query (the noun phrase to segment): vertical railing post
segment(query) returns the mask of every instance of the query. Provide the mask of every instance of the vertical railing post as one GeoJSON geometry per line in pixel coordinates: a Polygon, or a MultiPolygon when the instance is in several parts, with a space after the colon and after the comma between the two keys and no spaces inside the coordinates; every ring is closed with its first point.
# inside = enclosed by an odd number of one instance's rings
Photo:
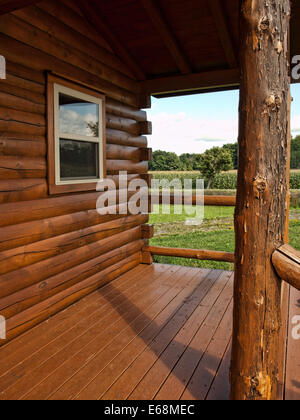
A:
{"type": "Polygon", "coordinates": [[[241,0],[240,31],[240,58],[241,76],[239,122],[239,168],[237,202],[235,218],[236,240],[236,250],[233,345],[231,371],[231,398],[237,400],[267,400],[276,399],[279,373],[279,353],[281,314],[281,283],[271,263],[271,257],[275,249],[284,242],[287,217],[288,164],[289,106],[289,44],[290,0],[241,0]]]}

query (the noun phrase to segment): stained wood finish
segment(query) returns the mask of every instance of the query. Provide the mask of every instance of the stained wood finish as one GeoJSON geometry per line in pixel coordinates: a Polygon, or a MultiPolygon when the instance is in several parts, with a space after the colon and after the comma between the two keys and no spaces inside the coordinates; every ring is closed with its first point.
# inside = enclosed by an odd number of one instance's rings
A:
{"type": "Polygon", "coordinates": [[[172,248],[162,247],[148,246],[143,247],[143,252],[148,252],[153,255],[166,256],[180,258],[184,258],[202,260],[209,260],[227,262],[234,263],[235,259],[234,258],[234,254],[226,252],[215,251],[207,250],[198,250],[188,249],[172,248]]]}
{"type": "Polygon", "coordinates": [[[272,257],[272,261],[275,268],[278,274],[282,280],[284,280],[292,286],[299,290],[300,290],[300,252],[295,250],[289,245],[284,245],[275,251],[272,257]]]}
{"type": "Polygon", "coordinates": [[[207,72],[195,73],[186,75],[165,77],[148,80],[140,83],[140,88],[142,92],[156,96],[163,95],[167,96],[176,93],[186,93],[196,91],[201,92],[201,90],[207,91],[208,87],[221,90],[225,86],[234,88],[238,88],[239,84],[239,73],[238,69],[234,69],[230,70],[218,70],[211,72],[207,72]]]}
{"type": "MultiPolygon", "coordinates": [[[[139,265],[98,290],[89,294],[67,309],[58,313],[47,321],[36,326],[0,349],[0,400],[65,400],[69,399],[92,400],[143,399],[154,400],[229,400],[229,372],[232,330],[233,288],[233,273],[212,270],[155,264],[150,266],[139,265]]],[[[289,329],[285,393],[287,399],[299,399],[297,385],[300,375],[296,359],[298,342],[292,339],[293,324],[289,321],[289,329]]],[[[297,313],[298,292],[294,289],[291,293],[290,321],[297,313]]]]}
{"type": "Polygon", "coordinates": [[[241,39],[240,52],[241,75],[240,130],[239,138],[240,152],[240,163],[238,179],[238,190],[235,220],[236,239],[235,294],[234,328],[231,376],[232,384],[231,397],[235,400],[268,400],[277,398],[280,329],[281,323],[281,282],[272,265],[271,259],[273,253],[285,240],[287,212],[288,171],[287,167],[289,136],[289,71],[288,54],[290,2],[277,0],[267,4],[262,0],[256,2],[242,1],[240,24],[241,39]]]}
{"type": "MultiPolygon", "coordinates": [[[[209,206],[236,206],[236,197],[232,196],[204,196],[204,205],[209,206]]],[[[151,196],[149,196],[149,200],[151,199],[154,204],[163,204],[163,193],[158,193],[152,192],[151,196]]],[[[199,202],[201,197],[196,196],[198,195],[191,195],[193,196],[188,196],[181,200],[188,204],[195,205],[199,202]]],[[[170,196],[170,204],[176,204],[176,200],[178,200],[177,196],[171,193],[170,196]]]]}
{"type": "Polygon", "coordinates": [[[219,36],[220,41],[222,44],[228,63],[231,68],[238,68],[238,61],[237,63],[235,48],[233,44],[232,39],[230,32],[228,23],[225,16],[223,6],[221,0],[210,0],[209,3],[219,36]]]}
{"type": "Polygon", "coordinates": [[[102,17],[101,14],[96,14],[93,5],[82,0],[78,0],[78,4],[83,14],[86,18],[96,30],[100,32],[108,41],[113,49],[116,53],[132,70],[134,75],[140,80],[145,80],[146,77],[143,71],[138,65],[134,59],[132,58],[125,45],[124,46],[121,42],[112,31],[109,26],[102,17]]]}
{"type": "Polygon", "coordinates": [[[7,78],[0,82],[0,209],[1,216],[0,253],[0,313],[8,319],[8,341],[75,302],[121,274],[140,264],[142,256],[141,250],[144,245],[142,226],[149,220],[147,216],[127,216],[126,199],[118,200],[118,209],[124,211],[122,215],[100,216],[96,210],[96,203],[101,193],[96,193],[96,184],[63,189],[64,196],[50,196],[49,191],[56,194],[60,191],[54,188],[47,158],[53,160],[51,145],[52,133],[47,131],[51,126],[53,110],[49,106],[47,115],[47,99],[51,98],[51,89],[47,84],[46,73],[50,82],[63,80],[65,84],[87,93],[94,92],[106,99],[104,126],[107,137],[107,177],[115,181],[118,189],[120,185],[116,176],[119,170],[129,172],[128,181],[141,178],[147,179],[148,161],[151,157],[151,150],[147,148],[147,138],[142,135],[151,133],[151,125],[147,120],[146,112],[139,108],[142,96],[138,85],[129,66],[116,56],[106,41],[84,18],[80,10],[71,1],[44,1],[24,8],[20,2],[0,2],[0,12],[4,10],[4,3],[14,8],[14,12],[0,16],[1,40],[1,54],[5,55],[7,63],[7,78]]]}
{"type": "MultiPolygon", "coordinates": [[[[202,359],[203,366],[216,365],[216,375],[223,355],[230,341],[231,329],[226,327],[231,310],[233,279],[232,273],[173,266],[154,265],[137,267],[99,290],[82,299],[75,305],[51,318],[46,324],[40,324],[0,349],[0,399],[90,399],[143,398],[145,390],[149,399],[163,397],[171,400],[173,391],[180,396],[193,384],[193,366],[197,366],[202,359]],[[226,347],[210,360],[208,356],[210,347],[214,348],[214,338],[221,336],[226,347]],[[185,371],[186,386],[181,382],[182,370],[175,367],[181,355],[183,361],[193,360],[185,371]],[[169,387],[175,381],[175,387],[169,387]]],[[[209,385],[205,397],[216,378],[214,373],[207,381],[209,385]]],[[[192,398],[197,397],[192,390],[192,398]]]]}
{"type": "Polygon", "coordinates": [[[188,62],[188,61],[174,36],[169,28],[167,23],[157,5],[153,0],[142,0],[141,2],[145,9],[154,26],[160,35],[163,43],[166,45],[170,53],[174,59],[178,67],[183,74],[187,74],[192,73],[191,67],[188,62]]]}

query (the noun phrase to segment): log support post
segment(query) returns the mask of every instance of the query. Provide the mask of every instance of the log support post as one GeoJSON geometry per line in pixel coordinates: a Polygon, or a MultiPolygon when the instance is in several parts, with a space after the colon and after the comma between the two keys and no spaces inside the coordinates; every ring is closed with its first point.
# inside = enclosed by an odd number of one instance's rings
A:
{"type": "Polygon", "coordinates": [[[288,178],[289,111],[290,105],[289,82],[289,36],[290,0],[241,0],[240,31],[240,66],[241,70],[239,126],[239,152],[240,158],[238,180],[238,189],[235,219],[236,240],[233,344],[231,370],[231,398],[235,400],[269,400],[276,399],[279,373],[279,353],[281,318],[281,281],[272,264],[272,253],[284,243],[287,216],[288,178]]]}
{"type": "Polygon", "coordinates": [[[154,237],[154,225],[146,224],[141,226],[142,238],[144,241],[145,246],[142,250],[142,259],[141,263],[143,264],[150,265],[153,263],[153,257],[151,253],[148,249],[149,244],[149,240],[154,237]]]}

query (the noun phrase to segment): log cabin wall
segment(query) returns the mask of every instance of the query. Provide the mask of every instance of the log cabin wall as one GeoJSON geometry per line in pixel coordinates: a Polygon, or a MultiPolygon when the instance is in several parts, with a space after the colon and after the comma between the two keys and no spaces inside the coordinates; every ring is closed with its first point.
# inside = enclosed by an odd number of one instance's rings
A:
{"type": "Polygon", "coordinates": [[[52,71],[106,95],[107,129],[107,175],[114,176],[121,170],[126,170],[134,177],[141,177],[148,172],[147,151],[147,138],[142,134],[149,134],[149,125],[146,121],[146,113],[139,109],[140,101],[137,84],[129,69],[115,56],[106,41],[93,30],[70,1],[55,1],[49,0],[0,17],[0,31],[1,53],[7,60],[7,79],[0,82],[0,314],[7,319],[8,336],[9,340],[71,304],[140,263],[143,243],[141,225],[148,221],[147,216],[100,216],[96,210],[96,203],[99,193],[91,192],[51,196],[48,191],[47,170],[46,71],[52,71]]]}

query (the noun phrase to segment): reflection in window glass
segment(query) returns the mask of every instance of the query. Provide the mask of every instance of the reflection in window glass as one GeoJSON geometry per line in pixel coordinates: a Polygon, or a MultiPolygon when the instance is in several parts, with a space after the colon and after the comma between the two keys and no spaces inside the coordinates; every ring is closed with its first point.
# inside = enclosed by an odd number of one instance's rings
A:
{"type": "Polygon", "coordinates": [[[99,137],[99,105],[92,103],[61,93],[59,95],[59,108],[60,130],[61,133],[70,134],[74,134],[91,137],[99,137]]]}
{"type": "Polygon", "coordinates": [[[83,179],[95,179],[99,178],[98,152],[99,145],[96,143],[86,142],[71,140],[60,139],[60,174],[62,180],[83,179]]]}

